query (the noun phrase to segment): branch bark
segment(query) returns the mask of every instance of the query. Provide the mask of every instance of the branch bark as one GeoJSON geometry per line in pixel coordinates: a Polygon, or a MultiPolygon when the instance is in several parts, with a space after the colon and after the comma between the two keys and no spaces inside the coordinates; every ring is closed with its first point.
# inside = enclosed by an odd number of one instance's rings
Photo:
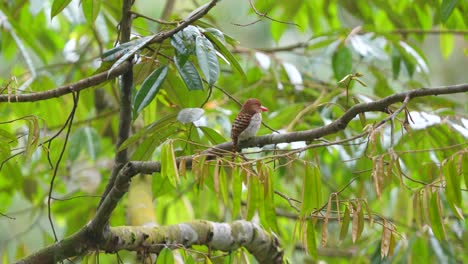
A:
{"type": "Polygon", "coordinates": [[[116,252],[122,250],[143,251],[151,253],[159,253],[165,246],[173,249],[190,247],[194,245],[204,245],[213,250],[219,250],[227,252],[233,251],[241,247],[245,247],[257,260],[260,263],[283,263],[283,252],[279,245],[277,237],[265,231],[255,224],[247,221],[241,220],[230,223],[218,223],[200,220],[191,222],[168,226],[156,227],[144,227],[126,226],[110,228],[109,235],[105,242],[98,247],[108,252],[116,252]]]}
{"type": "MultiPolygon", "coordinates": [[[[341,117],[327,125],[317,128],[308,130],[278,134],[272,134],[255,137],[247,141],[240,142],[239,148],[256,147],[262,147],[266,145],[270,145],[282,143],[288,143],[300,141],[311,141],[327,135],[333,134],[346,128],[349,122],[359,114],[365,112],[378,111],[387,112],[386,109],[391,105],[398,102],[403,102],[407,97],[410,100],[419,97],[448,94],[452,94],[468,92],[468,84],[457,84],[459,85],[446,86],[434,88],[423,88],[395,94],[373,102],[366,103],[362,103],[355,105],[346,111],[341,117]]],[[[161,162],[150,162],[132,161],[132,167],[133,165],[137,173],[144,173],[149,174],[161,171],[161,162]]],[[[223,153],[229,153],[232,149],[232,142],[225,142],[207,149],[200,154],[209,155],[207,156],[223,155],[223,153]]],[[[178,165],[182,159],[185,159],[186,167],[190,169],[194,155],[179,157],[176,160],[178,165]]]]}
{"type": "MultiPolygon", "coordinates": [[[[120,145],[129,137],[132,120],[132,108],[131,103],[133,83],[133,65],[131,65],[127,72],[123,73],[121,78],[119,123],[118,136],[116,146],[116,153],[112,170],[111,175],[108,181],[99,204],[100,205],[114,184],[117,174],[128,160],[128,153],[126,149],[118,151],[120,145]]],[[[122,18],[120,24],[121,31],[120,34],[120,43],[125,43],[130,40],[132,19],[131,9],[133,1],[131,0],[124,0],[122,8],[122,18]]]]}

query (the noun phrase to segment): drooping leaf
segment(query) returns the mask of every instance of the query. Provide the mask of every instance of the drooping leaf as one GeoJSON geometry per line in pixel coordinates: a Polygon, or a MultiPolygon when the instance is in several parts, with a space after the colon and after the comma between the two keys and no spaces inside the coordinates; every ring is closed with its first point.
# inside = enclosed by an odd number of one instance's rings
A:
{"type": "Polygon", "coordinates": [[[312,257],[317,258],[317,247],[315,230],[315,226],[312,219],[307,221],[306,234],[307,248],[308,252],[312,257]]]}
{"type": "Polygon", "coordinates": [[[169,141],[163,144],[161,148],[161,173],[162,177],[165,177],[169,179],[169,181],[172,185],[172,186],[176,187],[179,181],[180,181],[178,173],[178,169],[176,163],[173,147],[172,141],[170,139],[169,141]]]}
{"type": "Polygon", "coordinates": [[[354,209],[352,217],[352,239],[353,243],[357,243],[356,242],[360,237],[362,233],[364,224],[364,218],[363,211],[361,205],[359,201],[356,202],[352,204],[354,209]]]}
{"type": "Polygon", "coordinates": [[[101,0],[82,0],[82,7],[84,15],[88,23],[93,24],[97,17],[99,13],[101,4],[101,0]]]}
{"type": "Polygon", "coordinates": [[[66,7],[68,6],[71,1],[72,0],[54,0],[52,4],[51,13],[51,18],[55,17],[58,14],[66,7]]]}
{"type": "Polygon", "coordinates": [[[174,62],[178,71],[182,78],[185,84],[189,90],[203,90],[203,85],[202,80],[197,70],[191,61],[187,61],[183,66],[180,63],[179,59],[176,55],[174,58],[174,62]]]}
{"type": "Polygon", "coordinates": [[[211,32],[204,32],[205,36],[213,43],[221,54],[226,58],[233,68],[243,76],[243,78],[246,78],[245,73],[242,68],[238,61],[234,56],[221,41],[214,36],[211,32]]]}
{"type": "Polygon", "coordinates": [[[327,204],[327,208],[324,221],[323,220],[322,229],[322,233],[321,246],[324,247],[326,246],[328,239],[328,223],[331,211],[332,199],[333,195],[330,195],[327,204]]]}
{"type": "Polygon", "coordinates": [[[342,225],[341,226],[339,239],[341,243],[345,238],[348,232],[350,220],[351,220],[349,207],[347,206],[346,206],[343,217],[342,225]]]}
{"type": "Polygon", "coordinates": [[[447,202],[449,206],[457,217],[463,220],[462,203],[461,180],[461,175],[457,173],[453,159],[448,159],[443,166],[443,172],[446,184],[445,193],[447,198],[447,202]]]}
{"type": "Polygon", "coordinates": [[[310,214],[313,210],[318,208],[321,206],[322,202],[321,181],[321,177],[320,172],[317,166],[313,165],[306,164],[305,169],[303,182],[301,215],[304,216],[310,214]]]}
{"type": "Polygon", "coordinates": [[[454,46],[454,35],[450,34],[442,34],[439,36],[440,42],[440,47],[442,56],[446,59],[452,54],[454,46]]]}
{"type": "Polygon", "coordinates": [[[260,200],[259,191],[260,186],[259,185],[258,178],[252,175],[248,175],[247,177],[248,181],[248,187],[247,185],[248,190],[247,201],[247,212],[246,219],[250,221],[253,217],[256,210],[259,206],[260,202],[258,201],[260,200]]]}
{"type": "Polygon", "coordinates": [[[39,143],[40,132],[39,128],[38,117],[33,115],[24,118],[27,122],[26,121],[28,128],[28,136],[26,146],[25,157],[30,158],[37,148],[39,143]]]}
{"type": "Polygon", "coordinates": [[[168,73],[168,66],[166,65],[161,67],[160,67],[153,71],[144,81],[140,89],[136,93],[133,104],[134,114],[134,119],[139,115],[144,108],[150,104],[157,94],[168,73]]]}
{"type": "Polygon", "coordinates": [[[352,67],[352,54],[350,50],[344,45],[340,45],[335,51],[332,56],[332,67],[334,74],[335,78],[337,81],[341,80],[347,75],[351,73],[352,67]]]}
{"type": "Polygon", "coordinates": [[[446,234],[445,229],[442,218],[441,213],[440,197],[438,191],[431,196],[429,212],[431,223],[431,227],[435,237],[439,240],[442,240],[446,239],[446,234]]]}
{"type": "Polygon", "coordinates": [[[392,227],[390,223],[388,223],[386,219],[384,219],[382,227],[382,231],[381,244],[380,248],[381,250],[381,258],[387,257],[389,253],[391,241],[392,231],[392,227]]]}
{"type": "Polygon", "coordinates": [[[233,169],[232,180],[232,215],[234,216],[238,215],[239,210],[241,205],[242,191],[242,179],[245,173],[244,170],[238,168],[240,167],[236,166],[235,168],[231,168],[232,171],[233,169]]]}
{"type": "Polygon", "coordinates": [[[205,77],[207,81],[210,85],[214,84],[218,80],[220,70],[219,65],[218,59],[214,48],[212,44],[208,39],[203,36],[196,36],[196,53],[198,61],[199,66],[205,77]]]}

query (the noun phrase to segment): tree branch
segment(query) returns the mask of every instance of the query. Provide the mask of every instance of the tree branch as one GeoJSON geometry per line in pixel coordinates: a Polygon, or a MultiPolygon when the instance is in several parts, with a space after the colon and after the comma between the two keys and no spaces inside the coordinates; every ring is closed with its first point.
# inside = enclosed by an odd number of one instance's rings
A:
{"type": "Polygon", "coordinates": [[[41,92],[35,92],[27,94],[14,95],[4,94],[0,95],[0,102],[9,102],[13,103],[20,102],[33,102],[37,101],[50,99],[62,96],[71,93],[83,90],[87,88],[92,87],[99,84],[112,79],[119,76],[130,69],[132,65],[131,62],[125,62],[114,69],[110,74],[106,71],[81,80],[74,83],[62,86],[49,90],[41,92]]]}
{"type": "MultiPolygon", "coordinates": [[[[123,73],[121,80],[120,99],[120,108],[119,121],[118,136],[116,146],[116,153],[113,166],[110,177],[108,181],[99,204],[100,205],[114,184],[117,174],[128,161],[128,154],[127,149],[122,150],[118,150],[121,144],[129,137],[132,120],[132,108],[131,103],[133,83],[133,65],[131,65],[127,72],[123,73]]],[[[131,0],[124,0],[122,8],[122,18],[120,24],[121,31],[120,34],[120,44],[130,41],[132,18],[130,11],[133,1],[131,0]]]]}
{"type": "Polygon", "coordinates": [[[109,252],[117,252],[121,250],[131,250],[144,251],[150,253],[159,253],[163,248],[168,247],[173,249],[190,247],[194,245],[204,245],[213,250],[220,250],[228,252],[233,251],[241,247],[245,247],[260,263],[283,263],[283,252],[279,245],[279,241],[274,235],[270,234],[252,222],[241,220],[230,223],[218,223],[202,220],[168,226],[156,227],[139,227],[129,226],[115,227],[110,229],[110,234],[105,243],[101,244],[99,248],[109,252]]]}
{"type": "MultiPolygon", "coordinates": [[[[405,99],[410,100],[414,98],[435,95],[452,94],[468,92],[468,84],[455,85],[433,88],[423,88],[395,94],[374,102],[362,103],[355,105],[346,111],[340,118],[329,124],[318,128],[302,131],[293,132],[281,134],[272,134],[255,137],[247,141],[240,142],[239,148],[256,147],[262,147],[266,145],[270,145],[282,143],[288,143],[300,141],[311,141],[327,135],[333,134],[346,128],[349,122],[360,113],[375,111],[387,112],[386,109],[392,104],[405,101],[405,99]]],[[[137,173],[145,173],[150,174],[156,172],[160,172],[161,168],[160,162],[150,162],[132,161],[132,166],[134,166],[137,173]]],[[[226,142],[209,148],[201,153],[209,156],[222,155],[228,153],[232,150],[232,142],[226,142]]],[[[192,162],[194,155],[179,157],[176,160],[178,165],[183,158],[185,160],[187,169],[191,167],[192,162]]]]}

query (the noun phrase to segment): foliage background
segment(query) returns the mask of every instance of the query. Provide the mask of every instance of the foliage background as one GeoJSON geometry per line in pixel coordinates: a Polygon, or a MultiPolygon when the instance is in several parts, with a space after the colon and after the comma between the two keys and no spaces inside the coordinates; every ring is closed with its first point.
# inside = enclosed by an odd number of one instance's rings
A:
{"type": "MultiPolygon", "coordinates": [[[[232,98],[242,101],[251,97],[259,98],[271,111],[263,117],[268,126],[281,132],[306,130],[327,124],[340,116],[352,105],[416,88],[466,83],[468,4],[464,1],[321,1],[233,1],[223,0],[197,25],[200,29],[214,27],[224,33],[225,45],[235,57],[246,76],[219,58],[220,73],[214,88],[205,83],[203,91],[186,86],[172,60],[176,54],[170,39],[140,51],[140,63],[134,66],[135,93],[142,88],[145,78],[160,65],[168,65],[168,74],[156,96],[133,122],[134,144],[128,144],[131,160],[169,160],[160,146],[172,146],[176,156],[190,155],[229,140],[230,124],[240,107],[232,98]],[[182,108],[203,106],[204,116],[194,123],[184,124],[177,121],[176,115],[182,108]],[[251,3],[260,14],[254,13],[251,3]]],[[[155,223],[165,225],[200,219],[223,222],[252,217],[264,227],[277,233],[291,263],[321,259],[330,262],[407,262],[467,262],[468,257],[464,248],[468,240],[466,217],[468,180],[467,140],[468,136],[467,93],[449,96],[419,98],[409,103],[410,121],[404,112],[399,114],[392,125],[388,122],[377,130],[370,127],[387,117],[386,113],[370,113],[353,120],[344,131],[321,138],[327,141],[297,142],[275,146],[284,150],[347,139],[365,132],[362,136],[344,143],[311,148],[297,153],[273,150],[273,145],[249,158],[258,158],[257,168],[265,171],[279,195],[263,199],[252,195],[251,186],[242,190],[243,207],[232,197],[234,177],[241,177],[242,170],[236,170],[217,186],[208,172],[213,166],[190,171],[174,186],[166,172],[156,173],[151,176],[155,223]],[[252,216],[252,208],[264,206],[276,213],[252,216]],[[351,215],[349,231],[345,223],[344,215],[351,215]],[[313,221],[299,220],[312,215],[313,221]],[[315,227],[306,231],[306,224],[315,227]]],[[[72,95],[28,103],[0,103],[0,157],[3,162],[0,173],[0,257],[6,263],[30,254],[54,241],[49,219],[48,202],[50,184],[57,167],[57,173],[52,192],[51,218],[60,239],[74,233],[92,218],[112,167],[118,128],[119,86],[115,79],[81,91],[73,123],[63,157],[58,163],[66,138],[63,132],[49,144],[39,145],[62,129],[74,105],[72,95]]],[[[60,1],[8,1],[0,3],[0,83],[2,93],[11,95],[43,91],[83,79],[109,68],[113,62],[101,64],[101,55],[114,47],[117,40],[122,1],[72,1],[51,20],[51,13],[60,1]]],[[[137,1],[131,10],[148,17],[172,21],[181,19],[201,4],[194,1],[177,1],[167,14],[164,10],[166,1],[137,1]]],[[[176,26],[139,17],[133,21],[133,40],[176,26]]],[[[112,214],[111,225],[127,225],[131,217],[128,209],[137,202],[128,195],[112,214]]],[[[209,81],[199,57],[193,55],[188,59],[194,62],[201,76],[209,81]]],[[[113,255],[101,255],[101,261],[114,261],[113,255]]],[[[258,134],[273,133],[266,126],[258,134]]]]}

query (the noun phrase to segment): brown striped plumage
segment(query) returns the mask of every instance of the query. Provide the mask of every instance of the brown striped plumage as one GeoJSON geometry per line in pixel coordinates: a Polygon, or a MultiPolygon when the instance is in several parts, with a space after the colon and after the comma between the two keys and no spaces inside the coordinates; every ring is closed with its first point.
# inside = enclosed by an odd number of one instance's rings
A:
{"type": "Polygon", "coordinates": [[[255,136],[257,132],[260,127],[262,118],[260,114],[264,111],[269,111],[266,107],[262,106],[260,100],[252,98],[246,101],[242,106],[241,110],[234,121],[232,125],[231,133],[231,137],[233,142],[233,153],[237,152],[237,145],[239,140],[245,140],[255,136]]]}

